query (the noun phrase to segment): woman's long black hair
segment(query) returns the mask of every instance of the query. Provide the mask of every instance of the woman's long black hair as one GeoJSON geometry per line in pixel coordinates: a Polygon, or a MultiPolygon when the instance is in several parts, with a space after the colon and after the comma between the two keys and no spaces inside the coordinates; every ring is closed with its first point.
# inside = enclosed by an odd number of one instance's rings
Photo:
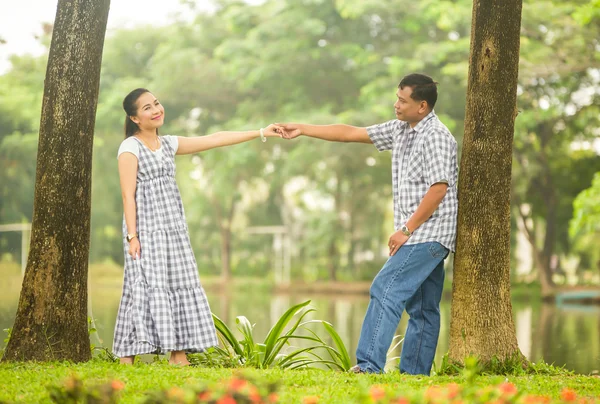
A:
{"type": "Polygon", "coordinates": [[[123,100],[123,109],[125,110],[126,114],[125,122],[124,126],[125,132],[125,138],[132,136],[140,130],[139,126],[129,118],[137,115],[137,101],[142,94],[149,92],[149,90],[142,88],[137,88],[129,93],[123,100]]]}

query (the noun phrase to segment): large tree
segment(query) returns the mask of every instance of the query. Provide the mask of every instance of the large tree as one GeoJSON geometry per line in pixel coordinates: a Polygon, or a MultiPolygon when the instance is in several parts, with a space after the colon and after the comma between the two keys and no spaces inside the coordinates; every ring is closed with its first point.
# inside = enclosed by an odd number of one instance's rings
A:
{"type": "Polygon", "coordinates": [[[100,68],[110,0],[59,0],[50,49],[43,98],[38,149],[31,245],[15,323],[3,360],[34,360],[41,361],[56,360],[87,361],[91,356],[87,322],[87,281],[90,227],[91,162],[95,119],[99,88],[100,68]]]}
{"type": "Polygon", "coordinates": [[[519,57],[522,0],[474,0],[473,15],[463,150],[459,178],[459,203],[457,248],[454,264],[454,270],[450,335],[450,360],[461,363],[467,355],[475,355],[485,363],[494,357],[504,359],[519,355],[510,297],[510,201],[512,154],[515,118],[517,114],[516,100],[519,57]]]}

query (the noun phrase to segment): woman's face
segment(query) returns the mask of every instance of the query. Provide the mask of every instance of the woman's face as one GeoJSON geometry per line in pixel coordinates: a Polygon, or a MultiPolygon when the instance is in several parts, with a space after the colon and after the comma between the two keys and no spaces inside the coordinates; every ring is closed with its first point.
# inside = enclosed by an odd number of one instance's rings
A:
{"type": "Polygon", "coordinates": [[[132,116],[131,119],[139,126],[140,130],[150,130],[157,129],[163,125],[164,121],[164,108],[152,93],[146,92],[139,97],[136,103],[138,108],[136,116],[132,116]]]}

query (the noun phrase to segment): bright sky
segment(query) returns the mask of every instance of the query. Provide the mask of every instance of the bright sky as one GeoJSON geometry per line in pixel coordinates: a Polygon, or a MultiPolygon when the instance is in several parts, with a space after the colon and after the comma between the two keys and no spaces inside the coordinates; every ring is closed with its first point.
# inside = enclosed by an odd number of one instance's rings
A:
{"type": "MultiPolygon", "coordinates": [[[[53,23],[55,17],[58,0],[0,0],[0,36],[6,43],[0,45],[0,76],[10,67],[8,56],[14,54],[32,53],[37,55],[44,51],[34,38],[42,33],[41,25],[45,22],[53,23]]],[[[189,10],[181,5],[179,0],[111,0],[107,31],[109,34],[112,29],[131,26],[138,24],[164,24],[169,22],[175,14],[189,10]]],[[[195,0],[199,8],[207,10],[212,8],[212,0],[195,0]]]]}

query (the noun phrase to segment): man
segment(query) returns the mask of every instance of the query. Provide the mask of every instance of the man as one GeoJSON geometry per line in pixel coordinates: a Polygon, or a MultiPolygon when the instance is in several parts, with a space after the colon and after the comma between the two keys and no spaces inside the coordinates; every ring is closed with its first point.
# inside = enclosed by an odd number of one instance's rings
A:
{"type": "Polygon", "coordinates": [[[394,106],[397,119],[365,128],[339,124],[333,125],[280,124],[284,132],[282,136],[289,139],[302,135],[330,141],[372,143],[379,151],[392,150],[392,168],[395,233],[390,236],[388,244],[390,257],[373,281],[370,291],[370,301],[362,328],[356,353],[357,365],[351,371],[377,373],[384,371],[386,355],[405,308],[410,317],[401,355],[400,371],[404,373],[429,375],[437,346],[440,324],[439,304],[441,299],[444,277],[444,260],[455,247],[458,204],[457,195],[457,144],[450,132],[440,121],[433,110],[437,99],[437,83],[425,74],[410,74],[400,81],[394,106]]]}

